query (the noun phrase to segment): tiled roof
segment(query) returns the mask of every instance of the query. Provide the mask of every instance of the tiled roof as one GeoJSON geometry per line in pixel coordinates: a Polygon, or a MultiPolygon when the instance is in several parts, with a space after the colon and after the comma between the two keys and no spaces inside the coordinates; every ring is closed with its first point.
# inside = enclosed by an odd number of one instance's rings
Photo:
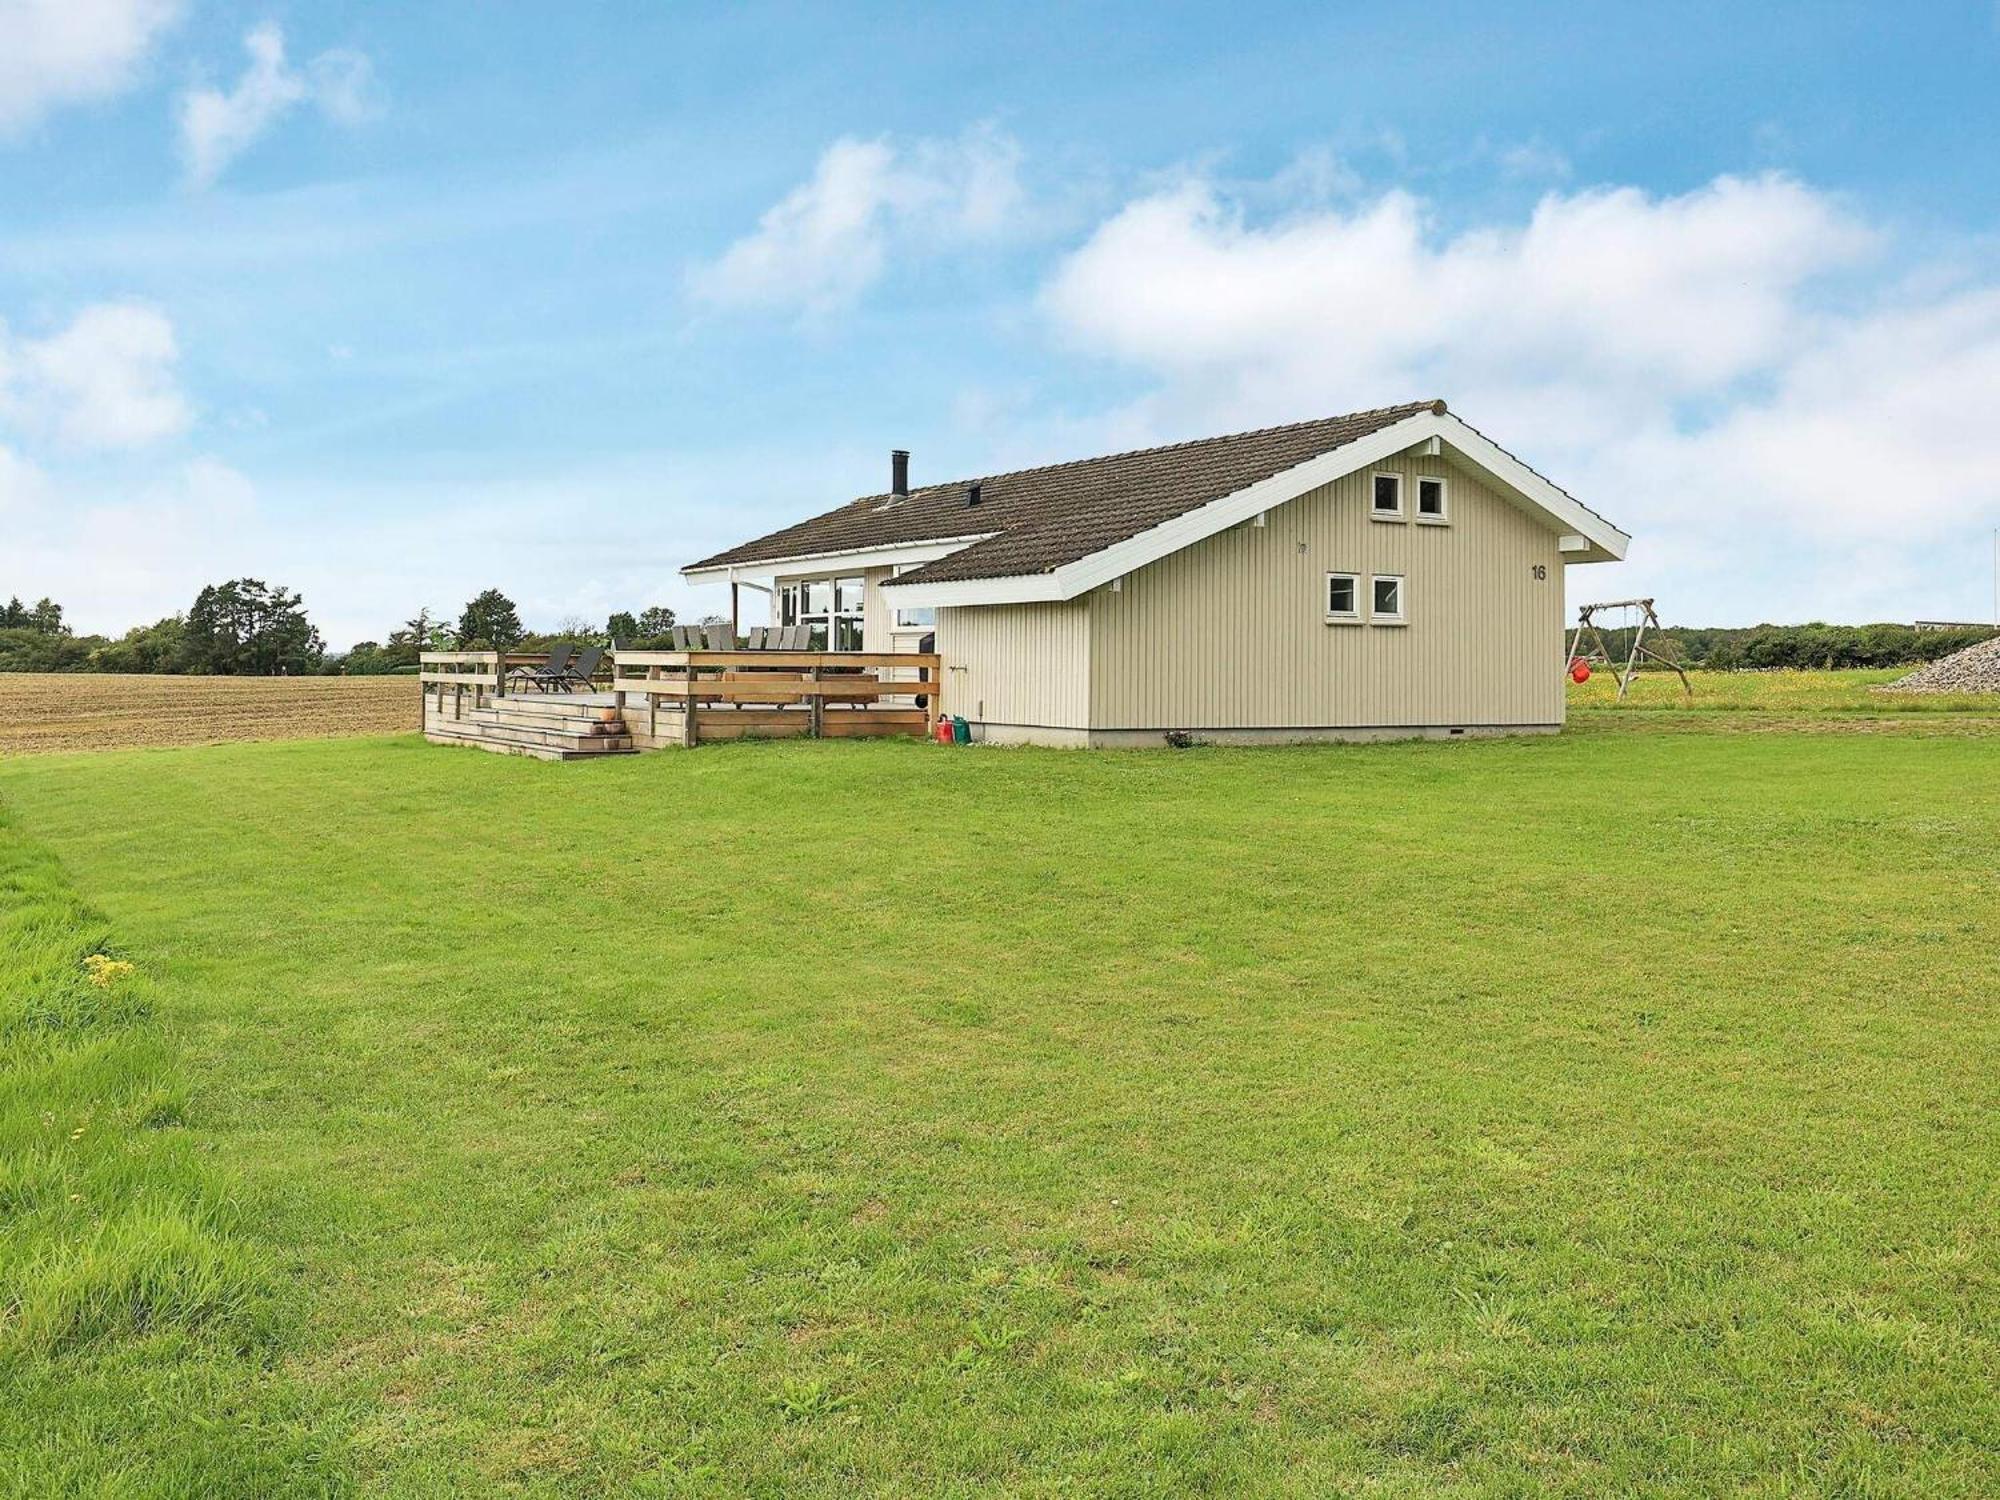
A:
{"type": "Polygon", "coordinates": [[[870,550],[990,533],[985,539],[897,579],[898,583],[983,579],[1051,571],[1428,409],[1443,411],[1443,402],[1416,402],[1358,413],[913,489],[909,496],[892,504],[886,493],[862,497],[834,510],[689,565],[697,569],[839,552],[870,550]],[[978,484],[979,505],[968,505],[968,490],[978,484]]]}

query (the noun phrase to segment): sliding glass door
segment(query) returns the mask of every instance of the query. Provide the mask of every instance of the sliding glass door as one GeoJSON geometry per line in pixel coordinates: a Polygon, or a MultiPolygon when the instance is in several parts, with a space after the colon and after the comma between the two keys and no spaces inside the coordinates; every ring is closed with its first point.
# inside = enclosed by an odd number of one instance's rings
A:
{"type": "Polygon", "coordinates": [[[779,624],[787,626],[805,625],[810,633],[810,650],[859,651],[863,646],[865,579],[858,577],[803,580],[782,585],[779,598],[779,624]]]}

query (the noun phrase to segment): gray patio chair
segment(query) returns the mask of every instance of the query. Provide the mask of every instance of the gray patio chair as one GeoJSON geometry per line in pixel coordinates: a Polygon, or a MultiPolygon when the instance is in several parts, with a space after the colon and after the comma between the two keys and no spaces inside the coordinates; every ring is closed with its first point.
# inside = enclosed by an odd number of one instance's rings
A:
{"type": "Polygon", "coordinates": [[[604,648],[593,646],[584,650],[567,665],[562,674],[558,685],[565,691],[589,691],[595,674],[605,654],[604,648]]]}
{"type": "Polygon", "coordinates": [[[747,631],[745,649],[756,651],[769,649],[766,644],[771,628],[767,626],[752,626],[747,631]]]}
{"type": "Polygon", "coordinates": [[[562,642],[552,645],[546,662],[537,666],[519,666],[507,673],[509,683],[525,687],[531,686],[542,692],[549,691],[552,685],[561,685],[579,648],[573,643],[562,642]]]}
{"type": "Polygon", "coordinates": [[[726,624],[706,626],[709,643],[707,649],[715,651],[734,651],[736,647],[736,633],[733,625],[726,624]]]}

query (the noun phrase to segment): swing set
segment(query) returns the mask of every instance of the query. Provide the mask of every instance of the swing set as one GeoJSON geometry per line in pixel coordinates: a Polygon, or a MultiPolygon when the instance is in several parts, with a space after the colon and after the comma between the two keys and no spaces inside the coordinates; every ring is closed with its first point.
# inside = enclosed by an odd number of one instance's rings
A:
{"type": "Polygon", "coordinates": [[[1671,669],[1677,674],[1689,702],[1693,696],[1690,680],[1680,664],[1646,643],[1647,632],[1663,633],[1652,598],[1642,598],[1581,605],[1566,662],[1565,673],[1579,683],[1589,679],[1588,658],[1580,654],[1587,632],[1597,655],[1609,669],[1614,665],[1614,657],[1596,617],[1601,612],[1624,611],[1623,623],[1613,629],[1633,631],[1620,675],[1616,699],[1622,702],[1643,658],[1671,669]]]}

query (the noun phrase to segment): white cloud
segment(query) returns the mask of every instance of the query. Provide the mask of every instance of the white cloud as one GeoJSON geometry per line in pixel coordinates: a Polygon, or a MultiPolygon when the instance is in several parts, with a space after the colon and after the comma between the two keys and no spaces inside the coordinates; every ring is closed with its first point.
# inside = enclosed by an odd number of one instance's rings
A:
{"type": "Polygon", "coordinates": [[[282,30],[268,21],[250,30],[243,41],[251,62],[232,90],[205,88],[188,91],[180,100],[179,121],[183,157],[190,182],[203,187],[211,185],[244,150],[301,102],[311,100],[335,123],[352,125],[373,115],[371,63],[365,55],[348,49],[328,50],[312,60],[302,72],[287,65],[282,30]]]}
{"type": "Polygon", "coordinates": [[[337,48],[319,54],[309,66],[312,93],[318,105],[327,118],[337,124],[350,126],[364,123],[380,114],[372,63],[366,55],[353,49],[337,48]]]}
{"type": "Polygon", "coordinates": [[[182,432],[191,422],[191,411],[173,376],[178,352],[171,321],[157,310],[133,303],[102,303],[84,308],[67,328],[44,339],[11,339],[0,324],[0,417],[21,428],[79,448],[132,448],[182,432]]]}
{"type": "Polygon", "coordinates": [[[1649,586],[1717,619],[1757,617],[1780,594],[1794,611],[1853,619],[1858,595],[1833,593],[1866,555],[1869,578],[1912,611],[1951,589],[1948,539],[2000,520],[2000,426],[1983,418],[2000,407],[2000,284],[1968,284],[1935,265],[1894,284],[1880,276],[1896,239],[1834,198],[1783,176],[1723,178],[1676,198],[1619,188],[1546,195],[1527,218],[1439,232],[1421,200],[1394,191],[1344,211],[1319,206],[1261,222],[1203,178],[1136,199],[1111,216],[1047,280],[1041,306],[1065,343],[1149,371],[1156,388],[1134,407],[1164,436],[1183,436],[1435,395],[1639,536],[1626,583],[1591,576],[1582,588],[1649,586]]]}
{"type": "Polygon", "coordinates": [[[1337,363],[1353,383],[1414,378],[1444,361],[1518,379],[1587,378],[1687,389],[1703,388],[1755,369],[1793,332],[1796,290],[1812,275],[1855,260],[1869,247],[1870,235],[1826,200],[1787,179],[1721,179],[1696,193],[1661,201],[1629,188],[1545,197],[1524,225],[1478,227],[1445,239],[1430,232],[1422,202],[1395,190],[1351,211],[1329,208],[1258,227],[1206,183],[1196,181],[1125,206],[1062,265],[1043,297],[1058,326],[1079,345],[1183,375],[1287,370],[1287,379],[1337,363]]]}
{"type": "MultiPolygon", "coordinates": [[[[36,477],[20,508],[8,517],[10,547],[0,557],[0,593],[56,597],[80,628],[114,634],[186,608],[200,584],[252,572],[269,553],[270,537],[261,525],[254,491],[247,478],[213,458],[198,458],[163,473],[116,486],[117,498],[102,498],[103,481],[71,480],[60,484],[36,477]]],[[[7,468],[0,453],[0,498],[5,495],[7,468]]]]}
{"type": "Polygon", "coordinates": [[[1572,174],[1572,164],[1564,152],[1538,139],[1533,139],[1501,149],[1496,156],[1503,175],[1513,180],[1567,180],[1572,174]]]}
{"type": "Polygon", "coordinates": [[[824,151],[811,178],[763,214],[756,231],[730,246],[717,260],[696,266],[689,274],[690,289],[701,299],[719,306],[787,308],[819,313],[849,304],[881,275],[892,251],[991,237],[1002,232],[1021,199],[1018,146],[992,129],[976,129],[954,140],[923,140],[904,147],[887,140],[840,139],[824,151]]]}
{"type": "Polygon", "coordinates": [[[59,105],[111,96],[129,85],[155,39],[179,15],[179,0],[0,0],[0,135],[20,131],[59,105]]]}
{"type": "Polygon", "coordinates": [[[18,525],[19,518],[46,501],[49,489],[46,477],[33,465],[5,446],[0,446],[0,519],[8,519],[10,530],[18,525]]]}

